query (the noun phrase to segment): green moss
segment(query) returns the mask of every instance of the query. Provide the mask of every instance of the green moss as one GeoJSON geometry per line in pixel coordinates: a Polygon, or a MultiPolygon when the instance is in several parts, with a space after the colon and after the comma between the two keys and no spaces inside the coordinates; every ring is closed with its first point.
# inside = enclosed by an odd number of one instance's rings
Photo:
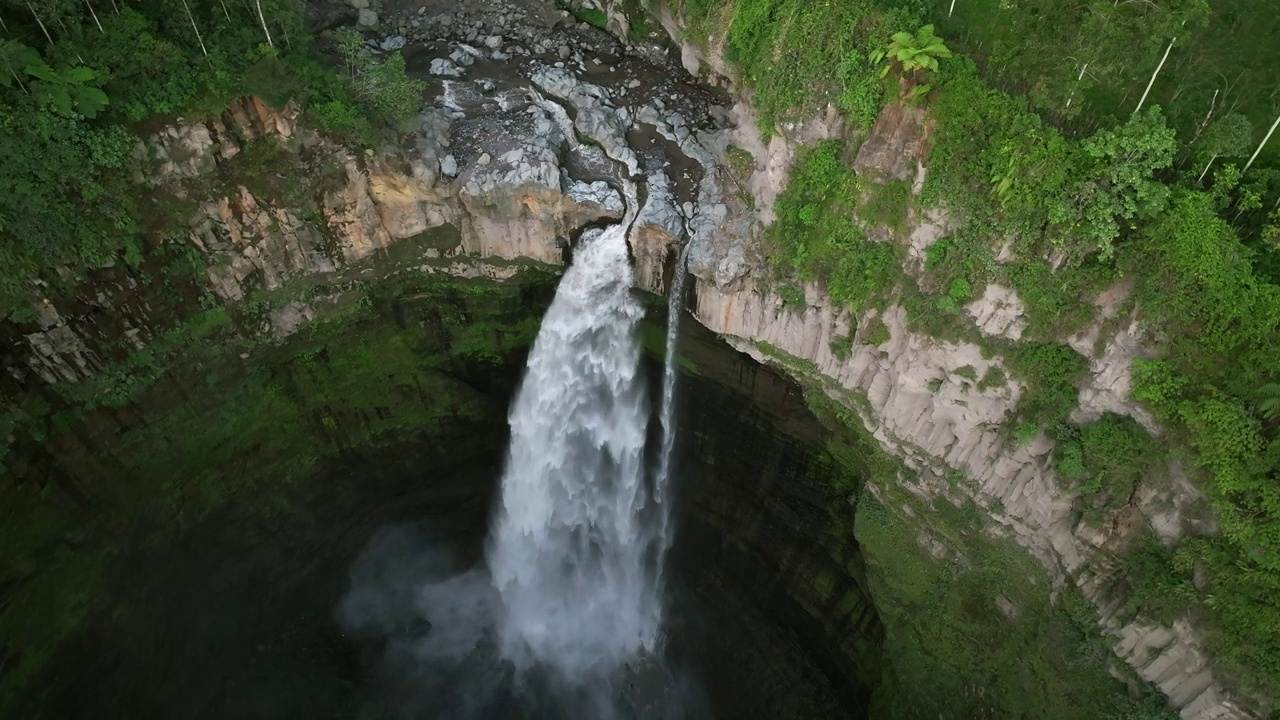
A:
{"type": "MultiPolygon", "coordinates": [[[[640,323],[640,335],[644,350],[649,355],[660,362],[665,360],[667,340],[667,329],[665,325],[666,319],[657,320],[648,318],[640,323]]],[[[681,351],[676,354],[676,363],[681,371],[697,375],[702,374],[697,364],[681,351]]],[[[661,310],[665,314],[665,304],[661,310]]]]}
{"type": "MultiPolygon", "coordinates": [[[[942,498],[926,501],[905,489],[906,467],[884,453],[864,428],[858,414],[810,381],[804,396],[816,416],[832,429],[831,454],[869,484],[857,496],[853,518],[833,507],[835,520],[849,523],[843,531],[855,533],[867,563],[867,580],[885,629],[884,673],[873,695],[869,716],[891,718],[950,717],[1122,718],[1114,708],[1131,705],[1123,685],[1110,676],[1112,654],[1096,627],[1093,609],[1073,590],[1063,593],[1063,605],[1053,604],[1050,581],[1038,563],[1012,539],[987,532],[987,512],[968,501],[956,504],[942,498]]],[[[949,473],[955,487],[966,483],[963,473],[949,473]]],[[[1138,706],[1159,708],[1146,695],[1138,706]]],[[[1163,718],[1159,713],[1140,717],[1163,718]]]]}
{"type": "Polygon", "coordinates": [[[977,389],[981,392],[989,389],[1005,387],[1008,380],[1004,371],[999,365],[992,365],[985,373],[977,385],[977,389]]]}
{"type": "Polygon", "coordinates": [[[608,19],[606,13],[600,10],[592,9],[578,9],[573,11],[574,17],[580,21],[584,22],[601,29],[606,29],[608,19]]]}
{"type": "MultiPolygon", "coordinates": [[[[229,506],[270,515],[285,509],[322,462],[347,452],[453,433],[459,425],[482,424],[498,410],[464,379],[476,367],[506,367],[530,345],[554,283],[553,276],[529,272],[501,285],[404,275],[379,287],[377,296],[358,286],[354,301],[332,307],[333,314],[313,321],[279,347],[239,335],[222,309],[207,310],[151,342],[149,360],[111,371],[112,383],[132,387],[143,377],[146,385],[118,402],[98,402],[100,410],[57,411],[50,404],[32,408],[22,422],[49,429],[41,444],[78,450],[61,464],[64,475],[0,485],[4,522],[0,527],[0,583],[9,588],[5,610],[0,613],[0,645],[13,655],[0,687],[0,709],[29,681],[89,613],[106,610],[103,583],[115,558],[144,535],[159,542],[229,506]],[[81,484],[77,471],[94,479],[81,484]]],[[[93,379],[67,393],[73,398],[101,398],[104,380],[93,379]]]]}
{"type": "Polygon", "coordinates": [[[867,345],[880,346],[890,341],[891,335],[887,325],[884,323],[882,315],[878,313],[871,322],[864,341],[867,345]]]}

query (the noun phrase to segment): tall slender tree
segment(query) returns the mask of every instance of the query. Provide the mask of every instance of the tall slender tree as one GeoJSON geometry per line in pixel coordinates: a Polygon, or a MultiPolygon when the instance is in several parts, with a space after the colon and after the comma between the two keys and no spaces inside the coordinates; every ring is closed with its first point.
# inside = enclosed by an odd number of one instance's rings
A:
{"type": "Polygon", "coordinates": [[[258,16],[268,44],[269,46],[274,48],[274,44],[271,37],[265,18],[262,7],[261,0],[255,0],[255,3],[258,16]]]}
{"type": "Polygon", "coordinates": [[[1278,117],[1245,166],[1242,172],[1247,172],[1272,136],[1280,124],[1280,115],[1278,117]]]}
{"type": "Polygon", "coordinates": [[[182,0],[182,4],[203,53],[207,58],[208,52],[206,48],[196,22],[194,18],[187,0],[182,0]]]}
{"type": "Polygon", "coordinates": [[[105,32],[102,25],[90,0],[85,0],[85,4],[89,9],[91,16],[98,28],[101,34],[105,32]]]}
{"type": "Polygon", "coordinates": [[[1153,73],[1145,90],[1137,106],[1134,111],[1135,115],[1140,112],[1152,88],[1157,77],[1168,58],[1170,52],[1177,38],[1175,37],[1170,41],[1160,62],[1153,73]]]}

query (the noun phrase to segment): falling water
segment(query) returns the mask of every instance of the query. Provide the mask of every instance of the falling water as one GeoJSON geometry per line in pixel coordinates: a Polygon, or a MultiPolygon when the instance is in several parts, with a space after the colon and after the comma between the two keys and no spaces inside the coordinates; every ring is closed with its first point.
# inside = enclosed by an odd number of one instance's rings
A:
{"type": "Polygon", "coordinates": [[[635,330],[644,312],[634,296],[623,223],[584,239],[542,324],[510,416],[512,435],[497,522],[490,540],[489,564],[506,613],[498,622],[503,653],[520,665],[538,663],[560,669],[570,678],[581,678],[655,647],[661,618],[660,595],[651,565],[656,530],[644,511],[649,492],[644,480],[644,449],[649,408],[639,366],[640,348],[635,330]]]}
{"type": "MultiPolygon", "coordinates": [[[[677,362],[677,351],[680,322],[682,316],[685,287],[687,276],[687,263],[688,245],[677,259],[668,293],[668,319],[664,360],[663,387],[660,412],[662,441],[654,483],[658,528],[657,536],[661,544],[660,552],[668,551],[673,534],[670,530],[672,499],[670,493],[671,462],[675,443],[675,392],[678,373],[677,362]]],[[[657,569],[660,575],[662,567],[660,561],[657,569]]]]}

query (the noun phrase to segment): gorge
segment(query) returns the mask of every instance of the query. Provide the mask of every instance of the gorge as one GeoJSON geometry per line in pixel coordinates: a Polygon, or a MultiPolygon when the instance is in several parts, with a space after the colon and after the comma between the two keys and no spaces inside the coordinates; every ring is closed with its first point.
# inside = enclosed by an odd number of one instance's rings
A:
{"type": "MultiPolygon", "coordinates": [[[[1161,329],[1132,273],[1068,285],[1048,326],[1018,274],[1041,268],[1014,236],[991,235],[935,187],[946,170],[947,103],[888,92],[868,116],[833,101],[786,115],[766,99],[721,15],[693,3],[359,0],[306,7],[307,34],[357,27],[364,34],[334,76],[370,77],[402,57],[407,78],[424,82],[407,126],[387,136],[339,129],[295,88],[275,49],[253,65],[279,93],[243,92],[216,109],[158,118],[129,149],[128,181],[148,214],[147,247],[95,264],[64,263],[26,284],[3,321],[7,572],[0,626],[0,708],[30,717],[950,717],[1266,718],[1269,691],[1225,665],[1202,613],[1138,600],[1146,559],[1221,532],[1194,455],[1145,451],[1129,484],[1084,492],[1062,458],[1085,447],[1090,426],[1183,442],[1134,373],[1160,355],[1161,329]],[[960,250],[980,245],[994,268],[985,282],[960,250]]],[[[1073,268],[1065,254],[1046,253],[1045,274],[1073,268]]],[[[1180,587],[1209,588],[1197,560],[1180,587]]]]}

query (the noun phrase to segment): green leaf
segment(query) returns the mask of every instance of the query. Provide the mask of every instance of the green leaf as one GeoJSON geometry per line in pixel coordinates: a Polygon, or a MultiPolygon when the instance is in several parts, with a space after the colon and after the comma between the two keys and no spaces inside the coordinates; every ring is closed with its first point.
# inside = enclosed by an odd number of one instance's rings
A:
{"type": "Polygon", "coordinates": [[[24,72],[28,75],[43,81],[53,83],[62,83],[62,77],[54,70],[43,61],[38,61],[28,65],[24,68],[24,72]]]}
{"type": "Polygon", "coordinates": [[[76,109],[81,114],[90,119],[95,118],[99,110],[109,104],[109,98],[100,88],[91,87],[74,87],[76,109]]]}
{"type": "Polygon", "coordinates": [[[65,79],[71,83],[82,84],[94,79],[97,77],[97,71],[87,66],[82,66],[71,67],[64,75],[65,79]]]}

